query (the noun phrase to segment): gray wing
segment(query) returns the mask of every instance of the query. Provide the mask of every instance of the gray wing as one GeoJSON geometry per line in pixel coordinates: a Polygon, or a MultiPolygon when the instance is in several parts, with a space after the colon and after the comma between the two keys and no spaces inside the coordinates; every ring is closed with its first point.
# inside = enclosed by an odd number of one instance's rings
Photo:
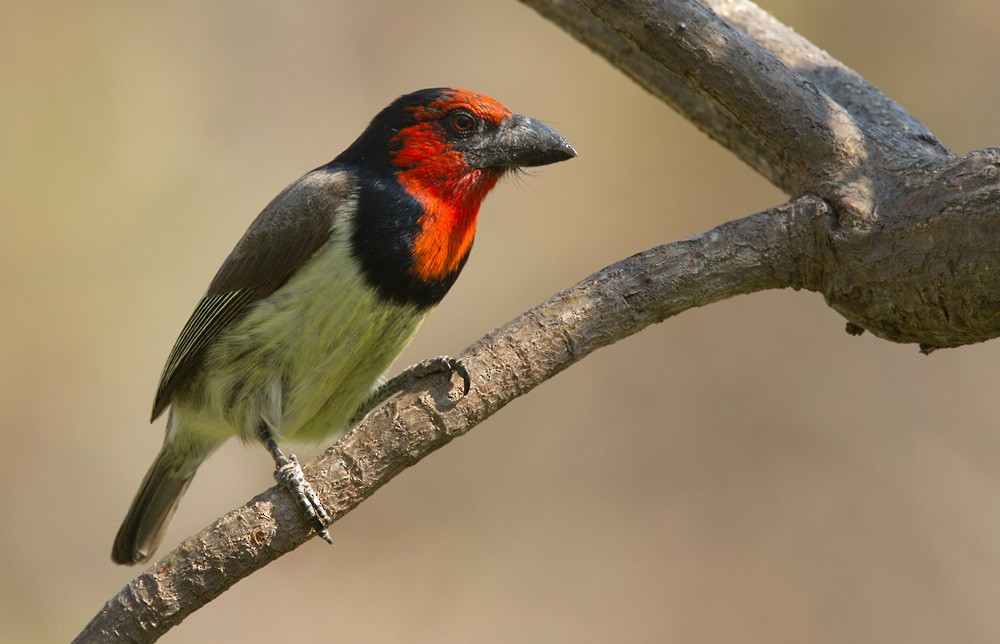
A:
{"type": "Polygon", "coordinates": [[[172,393],[199,362],[205,350],[222,331],[246,314],[255,303],[274,292],[334,234],[335,212],[351,198],[356,183],[348,173],[324,167],[309,173],[283,191],[260,214],[250,226],[221,267],[178,338],[168,358],[161,377],[153,408],[151,420],[155,420],[170,403],[172,393]]]}

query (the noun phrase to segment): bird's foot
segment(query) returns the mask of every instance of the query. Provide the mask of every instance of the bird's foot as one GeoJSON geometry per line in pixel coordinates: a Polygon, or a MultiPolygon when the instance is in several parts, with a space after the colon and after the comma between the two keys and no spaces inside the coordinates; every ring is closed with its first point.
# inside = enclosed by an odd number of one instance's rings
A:
{"type": "Polygon", "coordinates": [[[323,506],[317,494],[306,478],[303,471],[294,453],[286,457],[278,451],[275,460],[276,468],[274,472],[274,479],[291,494],[300,510],[317,534],[331,545],[333,541],[327,529],[333,521],[323,506]]]}
{"type": "Polygon", "coordinates": [[[449,378],[454,374],[460,375],[463,382],[463,396],[469,393],[471,385],[471,375],[465,364],[458,358],[450,356],[439,356],[427,359],[412,366],[385,384],[389,385],[398,379],[405,379],[412,382],[429,375],[442,372],[446,373],[449,378]]]}
{"type": "Polygon", "coordinates": [[[460,359],[449,356],[440,356],[424,360],[411,366],[377,388],[355,414],[351,424],[358,422],[370,411],[396,393],[410,387],[417,381],[427,376],[437,373],[445,373],[450,377],[455,374],[459,375],[463,380],[462,396],[468,395],[471,385],[471,376],[469,370],[460,359]]]}

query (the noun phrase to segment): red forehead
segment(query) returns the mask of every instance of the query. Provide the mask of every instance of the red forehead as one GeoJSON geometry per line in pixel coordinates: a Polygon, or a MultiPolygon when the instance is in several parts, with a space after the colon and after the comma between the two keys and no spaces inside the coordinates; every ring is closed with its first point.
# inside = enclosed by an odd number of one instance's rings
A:
{"type": "Polygon", "coordinates": [[[426,105],[409,108],[417,121],[436,119],[453,110],[459,108],[467,110],[483,119],[497,123],[511,116],[511,111],[498,101],[490,97],[466,90],[456,89],[442,90],[441,98],[426,105]]]}

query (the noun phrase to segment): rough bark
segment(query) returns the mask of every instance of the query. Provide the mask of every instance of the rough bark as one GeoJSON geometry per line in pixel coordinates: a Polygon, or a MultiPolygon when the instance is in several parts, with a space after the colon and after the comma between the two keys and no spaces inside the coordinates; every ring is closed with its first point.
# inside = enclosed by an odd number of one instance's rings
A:
{"type": "Polygon", "coordinates": [[[985,148],[959,159],[908,113],[856,74],[747,0],[598,1],[524,0],[664,100],[791,196],[812,193],[826,200],[835,215],[821,232],[801,286],[824,294],[829,305],[847,318],[852,329],[865,329],[890,341],[920,344],[924,351],[988,340],[1000,335],[1000,277],[995,240],[1000,229],[997,175],[1000,151],[985,148]]]}
{"type": "MultiPolygon", "coordinates": [[[[689,308],[764,289],[793,287],[816,291],[849,320],[849,329],[866,329],[887,340],[918,343],[926,350],[983,341],[1000,335],[1000,257],[996,242],[1000,226],[997,192],[1000,151],[988,149],[957,158],[905,111],[856,74],[745,0],[597,1],[524,0],[702,128],[793,198],[786,204],[624,260],[588,278],[484,337],[461,355],[474,378],[471,392],[461,399],[442,379],[428,378],[374,410],[363,423],[305,469],[334,518],[343,516],[396,474],[468,430],[520,395],[597,349],[689,308]]],[[[151,641],[245,576],[301,544],[312,535],[285,492],[272,488],[180,545],[114,596],[78,637],[78,641],[151,641]]]]}

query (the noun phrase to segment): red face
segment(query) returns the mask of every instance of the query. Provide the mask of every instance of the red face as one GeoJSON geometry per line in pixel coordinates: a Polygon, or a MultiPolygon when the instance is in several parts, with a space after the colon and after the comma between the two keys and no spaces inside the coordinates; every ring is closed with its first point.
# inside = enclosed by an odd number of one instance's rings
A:
{"type": "Polygon", "coordinates": [[[424,214],[419,221],[420,230],[412,246],[413,262],[411,273],[423,280],[439,280],[459,269],[473,242],[477,215],[480,204],[499,179],[504,170],[492,168],[475,168],[469,165],[461,148],[463,143],[486,130],[495,129],[513,114],[495,99],[464,90],[444,90],[441,99],[426,105],[408,108],[414,123],[402,129],[390,140],[396,144],[390,158],[401,186],[424,206],[424,214]]]}

